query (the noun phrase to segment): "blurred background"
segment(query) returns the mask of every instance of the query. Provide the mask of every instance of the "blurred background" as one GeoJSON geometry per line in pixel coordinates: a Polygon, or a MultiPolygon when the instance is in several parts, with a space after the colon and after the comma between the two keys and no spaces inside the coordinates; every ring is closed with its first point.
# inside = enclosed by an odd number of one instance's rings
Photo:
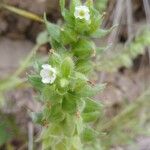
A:
{"type": "MultiPolygon", "coordinates": [[[[102,132],[100,139],[104,150],[150,150],[150,67],[150,0],[95,0],[94,3],[97,8],[103,16],[102,29],[108,29],[113,26],[117,26],[111,33],[101,39],[94,40],[97,45],[105,48],[104,52],[99,55],[94,59],[95,63],[95,75],[94,82],[108,83],[105,89],[103,92],[96,96],[104,105],[104,112],[94,126],[102,132]]],[[[40,149],[39,147],[40,143],[33,141],[38,137],[40,130],[40,126],[33,124],[29,114],[39,110],[40,105],[36,100],[36,91],[28,84],[27,79],[28,68],[33,60],[30,60],[32,50],[36,43],[36,39],[38,34],[45,29],[44,25],[40,22],[25,18],[14,13],[6,8],[0,7],[0,150],[31,150],[33,145],[36,150],[40,149]],[[23,65],[22,69],[19,68],[23,65]]],[[[45,11],[49,20],[54,23],[60,23],[62,18],[61,17],[58,0],[1,0],[1,2],[15,7],[29,11],[42,17],[45,11]]],[[[38,56],[44,56],[48,54],[50,47],[49,43],[39,47],[37,52],[38,56]]]]}

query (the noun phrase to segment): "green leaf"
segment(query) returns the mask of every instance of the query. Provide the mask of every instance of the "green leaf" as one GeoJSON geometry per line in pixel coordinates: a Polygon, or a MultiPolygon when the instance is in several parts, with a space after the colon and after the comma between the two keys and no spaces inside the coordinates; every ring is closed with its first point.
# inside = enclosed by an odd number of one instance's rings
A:
{"type": "Polygon", "coordinates": [[[92,38],[100,38],[107,35],[109,32],[109,30],[99,29],[98,30],[90,36],[94,37],[92,38]]]}
{"type": "Polygon", "coordinates": [[[96,139],[97,135],[97,132],[92,129],[93,128],[84,128],[84,130],[82,134],[82,140],[85,142],[90,142],[96,139]]]}
{"type": "Polygon", "coordinates": [[[87,97],[91,96],[92,94],[93,96],[93,92],[91,86],[86,84],[87,85],[85,85],[79,89],[76,89],[75,91],[78,96],[87,97]]]}
{"type": "Polygon", "coordinates": [[[1,147],[4,143],[5,144],[14,138],[18,136],[20,136],[20,132],[17,123],[16,125],[16,121],[15,119],[12,115],[8,115],[1,113],[0,114],[0,145],[1,147]]]}
{"type": "Polygon", "coordinates": [[[84,80],[80,79],[76,79],[75,84],[74,82],[74,86],[72,90],[76,92],[80,92],[86,85],[88,83],[84,80]]]}
{"type": "Polygon", "coordinates": [[[46,15],[45,13],[44,15],[44,19],[46,27],[47,27],[48,33],[51,39],[58,42],[59,44],[60,40],[60,27],[58,25],[51,23],[48,21],[47,22],[46,15]]]}
{"type": "Polygon", "coordinates": [[[65,9],[64,12],[63,16],[65,21],[66,21],[68,26],[72,28],[74,28],[75,23],[75,19],[73,15],[74,14],[71,14],[69,10],[65,9]]]}
{"type": "Polygon", "coordinates": [[[84,112],[88,113],[89,112],[100,111],[102,107],[102,104],[99,102],[97,102],[89,98],[87,98],[85,102],[86,102],[86,106],[84,110],[84,112]]]}
{"type": "Polygon", "coordinates": [[[61,127],[62,125],[63,131],[64,132],[66,136],[68,136],[72,137],[74,135],[75,131],[75,118],[71,115],[67,114],[65,120],[63,121],[61,127]]]}
{"type": "MultiPolygon", "coordinates": [[[[52,136],[55,135],[56,135],[56,138],[60,138],[59,137],[60,134],[62,134],[63,130],[63,129],[60,125],[60,123],[59,125],[56,121],[56,123],[54,122],[53,124],[52,122],[47,131],[47,135],[48,137],[52,135],[52,136]],[[58,136],[58,137],[57,137],[57,136],[58,136]]],[[[59,140],[55,141],[58,142],[58,141],[59,140]]]]}
{"type": "Polygon", "coordinates": [[[69,81],[67,79],[63,78],[61,78],[58,83],[57,86],[57,92],[61,95],[65,95],[67,93],[68,89],[69,81]]]}
{"type": "Polygon", "coordinates": [[[107,30],[103,29],[99,29],[92,34],[91,36],[94,38],[100,38],[105,36],[114,30],[117,26],[116,25],[107,30]]]}
{"type": "Polygon", "coordinates": [[[40,74],[40,72],[42,68],[42,66],[45,62],[45,60],[42,60],[44,59],[38,56],[35,56],[33,59],[33,69],[35,73],[36,75],[36,73],[39,74],[40,74]]]}
{"type": "Polygon", "coordinates": [[[44,85],[41,81],[41,77],[37,75],[29,75],[28,78],[29,81],[34,88],[40,91],[43,89],[44,85]]]}
{"type": "Polygon", "coordinates": [[[94,86],[88,84],[84,85],[81,89],[78,90],[77,88],[75,91],[78,96],[86,97],[90,97],[94,96],[99,92],[100,92],[104,89],[105,85],[106,84],[102,84],[94,86]]]}
{"type": "Polygon", "coordinates": [[[56,142],[55,141],[52,137],[49,137],[42,140],[42,150],[46,150],[51,149],[52,144],[53,145],[55,145],[56,142]]]}
{"type": "Polygon", "coordinates": [[[71,150],[83,150],[83,143],[82,145],[81,140],[79,136],[74,136],[73,139],[72,144],[73,142],[72,148],[71,146],[71,150]]]}
{"type": "Polygon", "coordinates": [[[64,97],[62,104],[62,109],[67,112],[71,114],[73,114],[77,112],[77,103],[78,97],[75,96],[69,93],[64,97]]]}
{"type": "Polygon", "coordinates": [[[37,44],[41,45],[45,44],[49,42],[49,39],[47,31],[42,31],[44,32],[41,32],[38,36],[36,40],[37,44]]]}
{"type": "Polygon", "coordinates": [[[97,31],[99,28],[102,21],[100,17],[100,15],[98,11],[96,9],[92,8],[90,9],[91,17],[91,23],[89,29],[90,27],[89,34],[91,34],[97,31]]]}
{"type": "Polygon", "coordinates": [[[66,140],[61,140],[61,141],[57,143],[54,147],[55,147],[55,150],[67,150],[67,147],[66,140]]]}
{"type": "Polygon", "coordinates": [[[66,45],[77,41],[78,39],[78,35],[71,29],[67,26],[65,27],[61,30],[61,39],[64,45],[66,45]]]}
{"type": "Polygon", "coordinates": [[[86,4],[89,8],[93,7],[93,0],[87,0],[86,3],[86,4]]]}
{"type": "Polygon", "coordinates": [[[80,135],[82,134],[84,127],[84,125],[82,117],[80,117],[76,119],[76,126],[77,134],[80,135]]]}
{"type": "Polygon", "coordinates": [[[30,115],[34,123],[42,124],[43,122],[42,121],[43,117],[43,113],[41,112],[36,113],[34,112],[30,112],[30,115]]]}
{"type": "Polygon", "coordinates": [[[62,61],[61,68],[62,76],[66,78],[69,78],[71,74],[72,73],[74,68],[74,64],[71,58],[70,57],[66,57],[63,62],[62,61]]]}
{"type": "Polygon", "coordinates": [[[64,78],[60,80],[60,86],[63,88],[65,88],[67,85],[68,87],[69,81],[64,78]]]}
{"type": "Polygon", "coordinates": [[[76,67],[77,71],[82,73],[87,74],[91,72],[92,70],[93,65],[91,61],[89,59],[89,61],[82,59],[84,60],[79,60],[76,65],[76,67]]]}
{"type": "Polygon", "coordinates": [[[50,56],[48,61],[50,65],[54,67],[58,67],[58,69],[61,63],[61,57],[58,53],[54,52],[53,52],[51,56],[50,56]]]}
{"type": "Polygon", "coordinates": [[[73,51],[74,55],[79,58],[81,59],[86,58],[88,58],[94,53],[95,49],[95,44],[93,42],[85,40],[79,40],[79,41],[75,46],[72,51],[73,51]]]}
{"type": "Polygon", "coordinates": [[[57,93],[55,87],[53,86],[45,86],[43,89],[42,93],[44,101],[47,101],[51,103],[51,105],[55,104],[63,102],[62,101],[62,96],[57,93]]]}
{"type": "Polygon", "coordinates": [[[112,46],[110,43],[108,46],[104,47],[96,47],[96,51],[98,55],[99,54],[100,56],[100,54],[105,52],[111,48],[112,46]]]}
{"type": "Polygon", "coordinates": [[[82,115],[84,123],[85,122],[91,122],[96,121],[99,117],[100,116],[100,112],[98,111],[93,111],[95,112],[83,113],[82,115]]]}
{"type": "Polygon", "coordinates": [[[82,113],[85,108],[86,105],[85,100],[81,99],[77,101],[77,108],[80,113],[82,113]]]}
{"type": "Polygon", "coordinates": [[[85,35],[86,36],[90,29],[90,25],[86,20],[82,20],[77,18],[75,20],[75,26],[74,30],[80,35],[85,35]]]}
{"type": "Polygon", "coordinates": [[[77,80],[79,79],[84,81],[88,81],[88,79],[84,74],[79,72],[75,72],[75,76],[77,80]]]}
{"type": "Polygon", "coordinates": [[[99,103],[89,98],[87,98],[86,102],[85,100],[86,104],[85,109],[84,110],[82,114],[82,115],[84,122],[90,122],[94,121],[100,117],[102,105],[99,103]]]}
{"type": "Polygon", "coordinates": [[[50,113],[48,109],[46,113],[49,114],[49,120],[53,122],[60,122],[64,120],[65,116],[65,115],[62,109],[61,104],[55,104],[57,105],[52,105],[51,109],[50,107],[50,113]]]}
{"type": "Polygon", "coordinates": [[[41,141],[42,139],[42,150],[47,150],[51,149],[51,147],[55,146],[58,142],[59,138],[60,139],[59,135],[62,134],[62,129],[60,125],[56,124],[51,124],[47,127],[49,128],[43,128],[43,130],[41,134],[39,140],[41,141]]]}

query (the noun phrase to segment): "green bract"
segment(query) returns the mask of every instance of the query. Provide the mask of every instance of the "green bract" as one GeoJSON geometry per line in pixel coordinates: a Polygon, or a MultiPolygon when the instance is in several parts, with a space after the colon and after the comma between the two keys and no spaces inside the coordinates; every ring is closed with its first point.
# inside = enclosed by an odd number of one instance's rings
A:
{"type": "Polygon", "coordinates": [[[92,127],[91,123],[87,124],[96,120],[100,116],[101,112],[101,105],[97,102],[91,99],[93,96],[104,88],[104,85],[95,85],[90,82],[87,75],[89,75],[93,68],[92,59],[91,59],[96,53],[96,47],[94,43],[90,40],[90,37],[94,37],[102,35],[102,30],[99,29],[101,21],[99,12],[94,8],[91,0],[88,0],[84,5],[84,7],[79,7],[88,10],[87,12],[90,17],[90,22],[84,19],[77,18],[74,16],[74,12],[77,6],[81,6],[83,5],[80,0],[72,0],[69,9],[65,9],[65,0],[60,0],[61,9],[65,22],[61,27],[52,23],[48,22],[45,14],[44,17],[45,23],[47,30],[40,34],[37,40],[38,43],[43,44],[47,42],[50,42],[52,49],[47,60],[44,65],[37,67],[43,69],[42,72],[39,70],[35,72],[35,74],[29,76],[29,80],[30,82],[40,94],[41,101],[43,105],[41,112],[33,114],[32,115],[36,122],[39,123],[43,126],[43,130],[39,139],[42,140],[42,145],[43,150],[84,150],[90,147],[86,146],[90,144],[91,150],[99,150],[100,146],[96,139],[98,134],[92,127]],[[49,83],[49,78],[53,78],[53,82],[49,83]],[[46,79],[45,83],[41,82],[46,79]],[[43,79],[41,81],[41,73],[43,79]]]}

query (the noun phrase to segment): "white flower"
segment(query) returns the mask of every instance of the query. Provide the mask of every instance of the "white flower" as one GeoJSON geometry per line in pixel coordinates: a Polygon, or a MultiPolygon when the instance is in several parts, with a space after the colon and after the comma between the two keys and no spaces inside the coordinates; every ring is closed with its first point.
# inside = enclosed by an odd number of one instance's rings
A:
{"type": "Polygon", "coordinates": [[[74,14],[75,18],[84,19],[87,21],[90,21],[90,11],[88,7],[86,6],[77,6],[76,8],[75,6],[75,10],[74,14]]]}
{"type": "Polygon", "coordinates": [[[48,64],[44,64],[43,66],[42,64],[42,68],[43,68],[40,73],[40,75],[42,78],[42,82],[45,84],[49,84],[49,83],[51,84],[55,81],[56,77],[56,69],[51,67],[52,66],[48,64]]]}

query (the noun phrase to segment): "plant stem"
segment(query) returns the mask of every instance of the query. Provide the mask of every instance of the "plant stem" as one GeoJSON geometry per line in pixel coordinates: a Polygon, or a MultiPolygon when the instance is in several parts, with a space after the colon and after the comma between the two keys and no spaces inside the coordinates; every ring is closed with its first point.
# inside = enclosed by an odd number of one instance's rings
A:
{"type": "Polygon", "coordinates": [[[41,45],[35,45],[31,51],[21,65],[16,71],[13,76],[13,77],[17,77],[18,76],[28,67],[31,60],[36,53],[36,52],[40,46],[41,45]]]}
{"type": "Polygon", "coordinates": [[[8,10],[21,16],[25,17],[29,19],[43,23],[44,23],[44,20],[39,16],[31,12],[26,11],[22,9],[18,8],[5,4],[0,4],[0,8],[3,8],[8,10]]]}
{"type": "Polygon", "coordinates": [[[21,79],[17,77],[28,67],[31,60],[35,54],[38,49],[40,45],[35,45],[31,51],[23,62],[22,65],[18,68],[14,74],[1,81],[2,82],[0,86],[0,92],[3,91],[14,88],[15,87],[20,85],[21,84],[25,83],[26,81],[26,79],[21,79]]]}

